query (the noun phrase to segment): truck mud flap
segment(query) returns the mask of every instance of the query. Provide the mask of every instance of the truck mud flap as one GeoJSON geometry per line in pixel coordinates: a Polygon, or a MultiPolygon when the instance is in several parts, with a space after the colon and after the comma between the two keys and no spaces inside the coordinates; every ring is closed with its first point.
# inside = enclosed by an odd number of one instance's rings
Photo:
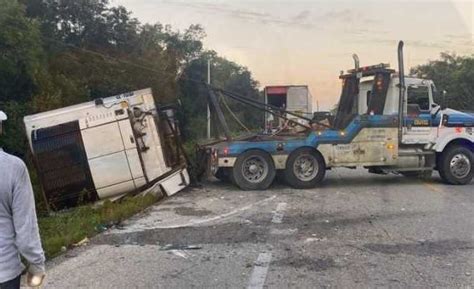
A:
{"type": "Polygon", "coordinates": [[[144,194],[150,193],[154,193],[156,194],[160,192],[167,196],[171,196],[189,186],[190,182],[190,176],[188,170],[186,166],[181,166],[164,174],[158,178],[152,181],[148,185],[141,187],[138,191],[144,194]]]}
{"type": "Polygon", "coordinates": [[[160,187],[164,193],[168,196],[171,196],[177,193],[188,186],[190,182],[190,178],[187,169],[182,169],[160,182],[160,187]]]}

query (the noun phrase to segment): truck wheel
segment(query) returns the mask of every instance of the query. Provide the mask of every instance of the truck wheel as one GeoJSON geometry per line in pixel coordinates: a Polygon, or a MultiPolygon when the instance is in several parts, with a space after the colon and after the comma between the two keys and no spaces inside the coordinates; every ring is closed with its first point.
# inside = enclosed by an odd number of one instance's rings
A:
{"type": "Polygon", "coordinates": [[[291,153],[286,165],[285,174],[285,178],[288,184],[294,188],[301,189],[305,189],[312,188],[322,181],[325,175],[326,168],[324,160],[322,156],[314,150],[310,148],[301,148],[291,153]]]}
{"type": "Polygon", "coordinates": [[[467,148],[462,146],[453,146],[449,147],[443,152],[438,160],[438,167],[439,173],[444,182],[454,185],[464,185],[470,183],[473,177],[474,172],[473,168],[474,160],[473,152],[467,148]]]}
{"type": "Polygon", "coordinates": [[[266,190],[272,183],[276,174],[276,170],[274,166],[273,161],[269,154],[259,150],[250,150],[241,154],[237,159],[232,171],[232,179],[235,184],[236,185],[243,190],[266,190]]]}

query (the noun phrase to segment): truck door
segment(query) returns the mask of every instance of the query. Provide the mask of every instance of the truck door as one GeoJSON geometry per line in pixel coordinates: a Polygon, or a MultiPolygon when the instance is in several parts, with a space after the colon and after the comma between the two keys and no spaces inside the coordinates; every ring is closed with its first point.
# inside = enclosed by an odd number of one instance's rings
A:
{"type": "MultiPolygon", "coordinates": [[[[356,75],[351,75],[347,77],[342,77],[343,83],[343,87],[338,108],[333,125],[334,129],[344,131],[347,127],[358,114],[358,98],[360,77],[356,75]]],[[[359,147],[358,143],[350,142],[352,143],[339,143],[333,145],[333,149],[334,163],[338,165],[348,165],[358,163],[359,159],[359,147]]]]}
{"type": "Polygon", "coordinates": [[[377,123],[371,119],[384,114],[384,118],[394,118],[389,109],[386,112],[387,94],[391,79],[391,71],[381,71],[376,73],[375,72],[372,88],[371,90],[367,92],[367,117],[371,123],[371,128],[368,128],[361,131],[354,141],[359,145],[359,162],[368,165],[377,164],[388,165],[392,158],[395,148],[394,144],[397,144],[397,127],[377,127],[377,123]],[[386,147],[390,144],[393,144],[393,149],[392,146],[386,147]]]}
{"type": "Polygon", "coordinates": [[[432,101],[430,86],[426,85],[408,85],[407,90],[407,111],[404,124],[403,143],[410,144],[420,144],[429,143],[432,138],[432,121],[430,109],[432,101]]]}

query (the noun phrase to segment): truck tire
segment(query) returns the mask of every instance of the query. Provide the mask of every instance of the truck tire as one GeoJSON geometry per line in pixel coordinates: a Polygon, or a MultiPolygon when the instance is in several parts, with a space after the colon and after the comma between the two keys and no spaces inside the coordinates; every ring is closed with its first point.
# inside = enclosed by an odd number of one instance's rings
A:
{"type": "Polygon", "coordinates": [[[437,161],[437,166],[440,176],[444,182],[454,185],[465,185],[471,182],[474,174],[473,166],[474,162],[474,156],[473,152],[469,149],[465,147],[461,146],[450,146],[440,155],[437,161]]]}
{"type": "Polygon", "coordinates": [[[311,148],[300,148],[291,153],[286,165],[285,174],[285,181],[292,187],[298,189],[308,189],[314,187],[323,180],[326,171],[326,167],[324,159],[318,152],[311,148]]]}
{"type": "Polygon", "coordinates": [[[276,170],[272,158],[268,153],[258,150],[250,150],[243,153],[238,157],[232,170],[232,180],[241,190],[266,190],[272,183],[276,174],[276,170]]]}

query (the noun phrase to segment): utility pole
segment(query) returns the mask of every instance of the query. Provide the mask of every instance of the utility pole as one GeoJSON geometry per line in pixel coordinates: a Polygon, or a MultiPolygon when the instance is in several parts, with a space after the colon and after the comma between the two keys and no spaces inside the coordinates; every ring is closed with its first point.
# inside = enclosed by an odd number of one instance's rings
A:
{"type": "MultiPolygon", "coordinates": [[[[211,137],[211,118],[210,111],[209,100],[208,98],[207,109],[207,138],[210,139],[211,137]]],[[[210,64],[211,62],[209,58],[208,60],[208,82],[209,86],[211,83],[211,79],[210,64]]]]}

